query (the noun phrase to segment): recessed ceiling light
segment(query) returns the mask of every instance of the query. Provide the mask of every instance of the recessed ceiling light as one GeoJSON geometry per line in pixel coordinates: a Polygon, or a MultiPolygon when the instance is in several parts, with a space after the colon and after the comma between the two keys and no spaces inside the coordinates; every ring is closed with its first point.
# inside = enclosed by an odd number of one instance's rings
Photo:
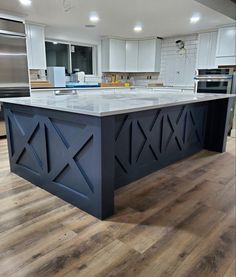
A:
{"type": "Polygon", "coordinates": [[[21,4],[26,6],[30,6],[32,2],[31,0],[19,0],[21,4]]]}
{"type": "Polygon", "coordinates": [[[53,44],[56,45],[59,43],[54,41],[53,44]]]}
{"type": "Polygon", "coordinates": [[[194,24],[198,22],[200,20],[200,16],[193,16],[190,18],[190,22],[194,24]]]}
{"type": "Polygon", "coordinates": [[[134,27],[134,31],[137,32],[141,32],[142,30],[142,26],[141,25],[137,25],[134,27]]]}
{"type": "Polygon", "coordinates": [[[100,20],[98,16],[96,15],[91,15],[89,18],[90,21],[94,23],[98,22],[100,20]]]}

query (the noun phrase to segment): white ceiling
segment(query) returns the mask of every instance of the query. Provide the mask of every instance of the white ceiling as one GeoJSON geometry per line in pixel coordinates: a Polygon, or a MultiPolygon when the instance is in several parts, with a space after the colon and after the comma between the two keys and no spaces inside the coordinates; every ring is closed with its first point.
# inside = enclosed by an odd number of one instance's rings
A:
{"type": "Polygon", "coordinates": [[[26,7],[21,5],[18,0],[14,0],[8,1],[4,0],[0,0],[0,9],[6,10],[16,13],[25,15],[26,20],[44,24],[48,26],[66,29],[73,31],[78,31],[93,36],[114,36],[131,38],[156,36],[165,37],[188,34],[204,30],[215,28],[222,25],[234,23],[233,20],[193,0],[64,0],[68,4],[72,6],[71,11],[65,12],[63,8],[63,0],[33,0],[31,7],[26,7]],[[96,28],[91,29],[85,28],[85,24],[89,24],[89,14],[92,12],[97,12],[100,18],[96,28]],[[143,31],[137,34],[132,30],[137,21],[143,23],[143,31]],[[195,14],[201,15],[201,20],[195,24],[190,24],[190,17],[195,14]]]}

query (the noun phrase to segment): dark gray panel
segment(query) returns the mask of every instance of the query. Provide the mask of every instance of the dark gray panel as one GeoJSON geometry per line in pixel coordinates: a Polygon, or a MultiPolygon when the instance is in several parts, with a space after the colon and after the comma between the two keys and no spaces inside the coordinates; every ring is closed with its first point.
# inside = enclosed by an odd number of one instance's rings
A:
{"type": "Polygon", "coordinates": [[[204,148],[205,134],[205,129],[208,107],[208,103],[200,103],[202,104],[185,105],[168,108],[153,110],[125,115],[116,116],[115,162],[115,172],[116,176],[115,181],[117,187],[124,185],[173,162],[188,156],[204,148]]]}
{"type": "Polygon", "coordinates": [[[105,153],[106,149],[103,145],[103,140],[107,140],[102,132],[101,124],[106,129],[113,130],[107,126],[111,123],[99,118],[78,115],[41,109],[10,105],[10,108],[5,108],[5,116],[7,120],[8,140],[10,151],[10,156],[11,170],[22,177],[56,195],[99,218],[104,218],[109,216],[113,213],[114,203],[114,188],[113,184],[114,178],[112,162],[107,163],[104,159],[106,157],[110,162],[114,157],[111,151],[105,153]]]}

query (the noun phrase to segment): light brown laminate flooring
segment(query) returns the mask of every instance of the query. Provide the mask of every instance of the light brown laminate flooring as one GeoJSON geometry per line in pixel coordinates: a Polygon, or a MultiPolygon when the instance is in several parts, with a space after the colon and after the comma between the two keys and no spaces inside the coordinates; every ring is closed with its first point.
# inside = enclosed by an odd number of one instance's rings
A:
{"type": "Polygon", "coordinates": [[[235,276],[235,145],[235,139],[229,138],[226,153],[222,154],[204,151],[172,165],[116,191],[115,200],[116,214],[105,221],[101,221],[39,188],[10,172],[9,167],[6,140],[0,140],[0,276],[31,276],[35,277],[62,276],[84,276],[88,277],[101,276],[148,276],[201,277],[220,276],[231,277],[235,276]]]}

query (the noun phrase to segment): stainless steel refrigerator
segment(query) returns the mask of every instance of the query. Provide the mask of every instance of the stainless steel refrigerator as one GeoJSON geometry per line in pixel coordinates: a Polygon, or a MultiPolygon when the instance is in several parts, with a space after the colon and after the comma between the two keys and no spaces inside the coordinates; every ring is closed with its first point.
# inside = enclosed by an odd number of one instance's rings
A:
{"type": "MultiPolygon", "coordinates": [[[[0,98],[11,97],[17,97],[30,96],[30,91],[28,71],[27,54],[26,45],[26,41],[25,26],[23,22],[8,20],[9,19],[0,18],[0,98]]],[[[3,113],[0,107],[0,136],[5,136],[5,125],[3,119],[3,113]]]]}

